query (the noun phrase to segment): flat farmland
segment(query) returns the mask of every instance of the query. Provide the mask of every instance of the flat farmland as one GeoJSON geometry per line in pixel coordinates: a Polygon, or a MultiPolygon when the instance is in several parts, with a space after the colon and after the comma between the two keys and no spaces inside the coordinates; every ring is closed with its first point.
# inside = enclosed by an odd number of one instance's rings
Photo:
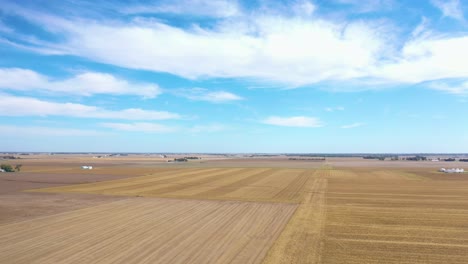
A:
{"type": "Polygon", "coordinates": [[[468,256],[468,175],[447,175],[433,172],[427,169],[403,169],[361,168],[357,169],[334,170],[329,179],[327,198],[327,216],[325,228],[324,249],[322,257],[323,263],[466,263],[468,256]]]}
{"type": "Polygon", "coordinates": [[[144,198],[132,198],[93,207],[22,222],[0,226],[0,263],[243,263],[259,263],[283,228],[297,206],[289,204],[202,201],[144,198]]]}
{"type": "Polygon", "coordinates": [[[263,159],[255,158],[241,166],[246,160],[224,159],[183,164],[152,163],[137,165],[133,159],[127,163],[103,163],[93,171],[77,171],[76,161],[68,160],[49,173],[46,166],[35,163],[32,169],[39,170],[0,177],[6,183],[0,190],[0,217],[7,216],[0,224],[0,263],[248,263],[412,263],[465,263],[468,258],[468,174],[449,175],[438,172],[433,162],[393,162],[331,159],[325,162],[291,161],[284,159],[263,159]],[[60,208],[50,208],[54,201],[62,203],[60,208]],[[39,212],[27,217],[34,207],[40,208],[39,212]]]}
{"type": "Polygon", "coordinates": [[[163,170],[159,172],[144,176],[112,181],[47,188],[33,191],[44,192],[87,193],[113,195],[157,197],[194,199],[232,200],[249,201],[280,202],[288,202],[297,203],[301,202],[305,194],[307,182],[314,178],[315,169],[292,169],[270,168],[191,168],[189,169],[181,169],[163,170]]]}
{"type": "Polygon", "coordinates": [[[321,263],[324,234],[324,227],[326,219],[326,207],[325,194],[327,187],[328,181],[326,177],[328,171],[316,171],[317,178],[310,182],[307,187],[307,194],[301,202],[298,208],[286,227],[269,252],[263,263],[265,264],[280,263],[321,263]]]}

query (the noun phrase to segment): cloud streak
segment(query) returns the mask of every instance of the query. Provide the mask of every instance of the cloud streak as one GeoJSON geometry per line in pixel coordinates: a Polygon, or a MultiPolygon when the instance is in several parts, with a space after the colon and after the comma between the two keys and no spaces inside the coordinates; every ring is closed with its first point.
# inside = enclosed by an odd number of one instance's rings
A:
{"type": "Polygon", "coordinates": [[[342,129],[348,129],[360,127],[366,125],[363,123],[357,122],[352,124],[346,125],[341,126],[342,129]]]}
{"type": "Polygon", "coordinates": [[[207,89],[201,88],[193,88],[191,89],[182,89],[175,92],[176,95],[187,98],[191,100],[200,101],[205,101],[215,103],[222,103],[241,100],[245,99],[238,95],[225,91],[211,91],[207,89]]]}
{"type": "Polygon", "coordinates": [[[263,120],[262,123],[270,125],[280,126],[291,127],[307,127],[311,128],[316,127],[322,127],[323,123],[318,118],[312,117],[301,116],[285,117],[272,116],[263,120]]]}
{"type": "Polygon", "coordinates": [[[457,82],[453,83],[453,82],[448,83],[444,82],[437,82],[429,83],[428,86],[433,89],[457,95],[468,95],[468,81],[463,81],[465,82],[457,82]]]}
{"type": "Polygon", "coordinates": [[[441,11],[444,17],[449,17],[460,21],[464,21],[464,17],[463,12],[461,6],[460,0],[432,0],[431,3],[441,11]]]}
{"type": "Polygon", "coordinates": [[[0,116],[61,116],[81,118],[115,119],[134,120],[158,120],[177,119],[181,118],[179,114],[163,111],[145,110],[137,108],[131,108],[120,110],[110,110],[103,108],[94,106],[72,103],[63,103],[51,102],[29,97],[23,97],[13,96],[5,94],[1,94],[0,112],[0,116]]]}
{"type": "Polygon", "coordinates": [[[89,96],[97,94],[126,95],[135,95],[147,98],[153,98],[161,93],[161,89],[156,84],[134,83],[130,83],[125,80],[117,78],[110,74],[94,72],[87,72],[78,74],[70,78],[62,80],[54,80],[49,77],[28,69],[16,68],[0,68],[0,89],[16,90],[21,91],[42,91],[61,94],[72,94],[84,96],[89,96]]]}

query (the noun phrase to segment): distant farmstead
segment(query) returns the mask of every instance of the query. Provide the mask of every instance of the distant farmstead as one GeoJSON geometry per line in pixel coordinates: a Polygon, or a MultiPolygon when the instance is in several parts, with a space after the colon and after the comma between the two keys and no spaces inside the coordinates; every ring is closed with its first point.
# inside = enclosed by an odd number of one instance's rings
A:
{"type": "Polygon", "coordinates": [[[81,169],[84,170],[91,170],[94,168],[91,166],[81,166],[81,169]]]}
{"type": "Polygon", "coordinates": [[[454,168],[448,169],[442,168],[438,171],[446,173],[464,173],[464,169],[462,168],[454,168]]]}

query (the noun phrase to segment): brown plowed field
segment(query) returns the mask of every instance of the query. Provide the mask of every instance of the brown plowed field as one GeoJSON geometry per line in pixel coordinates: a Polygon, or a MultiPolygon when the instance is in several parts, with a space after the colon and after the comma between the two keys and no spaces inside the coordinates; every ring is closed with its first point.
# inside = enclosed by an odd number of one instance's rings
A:
{"type": "Polygon", "coordinates": [[[170,199],[132,198],[93,207],[22,222],[0,226],[0,263],[180,263],[259,263],[284,226],[297,205],[286,204],[202,201],[172,200],[170,199]]]}
{"type": "Polygon", "coordinates": [[[22,191],[35,188],[41,188],[74,184],[86,183],[127,178],[131,176],[115,175],[85,174],[57,174],[35,173],[0,173],[0,224],[17,221],[74,210],[124,198],[122,197],[106,196],[93,194],[53,193],[28,193],[22,191]]]}

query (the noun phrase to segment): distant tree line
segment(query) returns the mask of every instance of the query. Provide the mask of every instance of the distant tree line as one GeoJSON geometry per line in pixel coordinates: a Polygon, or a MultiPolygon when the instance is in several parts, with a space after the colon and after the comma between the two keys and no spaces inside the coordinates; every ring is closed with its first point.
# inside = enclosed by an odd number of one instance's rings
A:
{"type": "MultiPolygon", "coordinates": [[[[417,156],[407,157],[401,157],[395,156],[375,155],[368,155],[361,158],[366,159],[372,159],[385,160],[386,158],[390,158],[390,160],[394,161],[398,160],[415,161],[425,161],[429,160],[426,156],[416,155],[417,156]]],[[[457,160],[454,158],[446,158],[444,159],[439,159],[442,161],[449,162],[453,162],[457,160]]],[[[468,159],[459,159],[459,161],[464,162],[468,162],[468,159]]]]}
{"type": "Polygon", "coordinates": [[[189,159],[193,160],[198,159],[202,159],[199,157],[194,156],[191,156],[187,157],[183,157],[188,160],[189,159]]]}
{"type": "Polygon", "coordinates": [[[384,156],[374,156],[371,155],[367,156],[363,156],[363,159],[372,159],[385,160],[386,157],[384,156]]]}
{"type": "Polygon", "coordinates": [[[0,169],[6,172],[15,172],[15,171],[19,172],[21,169],[22,165],[20,164],[18,164],[13,168],[14,167],[8,164],[1,164],[0,167],[0,169]]]}
{"type": "Polygon", "coordinates": [[[289,158],[289,160],[294,160],[309,161],[324,161],[327,159],[323,158],[289,158]]]}
{"type": "Polygon", "coordinates": [[[0,158],[5,159],[20,159],[20,157],[10,156],[3,156],[0,158]]]}
{"type": "Polygon", "coordinates": [[[402,158],[403,160],[414,161],[426,161],[427,159],[428,158],[424,156],[420,156],[418,155],[414,157],[410,157],[402,158]]]}

